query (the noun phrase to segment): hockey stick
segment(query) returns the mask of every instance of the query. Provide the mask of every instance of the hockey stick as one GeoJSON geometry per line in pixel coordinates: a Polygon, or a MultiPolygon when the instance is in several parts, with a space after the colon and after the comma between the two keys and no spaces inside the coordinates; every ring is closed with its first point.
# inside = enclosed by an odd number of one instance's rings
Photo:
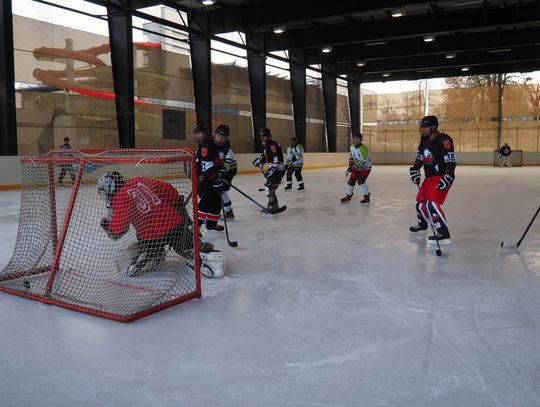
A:
{"type": "Polygon", "coordinates": [[[517,243],[505,242],[501,242],[501,247],[506,248],[519,248],[520,245],[524,239],[537,216],[540,211],[540,205],[529,223],[523,234],[517,243]]]}
{"type": "Polygon", "coordinates": [[[431,215],[430,211],[427,207],[427,201],[426,201],[422,192],[419,184],[416,184],[418,188],[418,190],[424,206],[428,215],[430,225],[434,234],[437,246],[436,253],[437,257],[442,255],[440,244],[438,238],[439,236],[435,229],[431,215]]]}
{"type": "Polygon", "coordinates": [[[220,201],[221,199],[223,217],[225,230],[226,234],[226,238],[227,242],[230,247],[236,247],[238,246],[238,242],[236,241],[231,241],[229,237],[228,227],[227,223],[227,219],[225,211],[225,207],[223,202],[223,198],[220,194],[220,201]]]}
{"type": "Polygon", "coordinates": [[[270,210],[262,205],[251,197],[242,191],[231,183],[226,180],[223,179],[223,182],[227,183],[229,185],[261,209],[263,213],[276,214],[284,211],[287,207],[285,206],[282,207],[274,210],[270,210]]]}

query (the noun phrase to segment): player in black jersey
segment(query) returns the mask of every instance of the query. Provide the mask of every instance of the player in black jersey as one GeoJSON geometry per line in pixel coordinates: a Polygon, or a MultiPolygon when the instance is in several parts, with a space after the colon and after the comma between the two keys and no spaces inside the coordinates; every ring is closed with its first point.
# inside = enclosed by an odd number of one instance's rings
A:
{"type": "Polygon", "coordinates": [[[229,135],[229,127],[224,124],[220,124],[216,129],[213,136],[207,136],[201,142],[197,150],[197,175],[198,177],[197,190],[200,200],[198,204],[198,222],[200,228],[206,221],[206,229],[222,231],[224,227],[217,224],[220,216],[221,208],[221,195],[224,190],[224,185],[221,172],[225,162],[225,156],[224,147],[227,143],[229,135]]]}
{"type": "Polygon", "coordinates": [[[285,174],[285,169],[284,158],[281,146],[277,141],[272,140],[272,135],[270,129],[264,128],[259,133],[264,150],[253,162],[253,165],[262,169],[263,165],[267,164],[268,168],[264,175],[266,179],[265,188],[267,192],[268,204],[268,210],[273,211],[279,209],[278,199],[277,198],[275,192],[285,174]]]}
{"type": "Polygon", "coordinates": [[[432,220],[436,235],[428,238],[428,244],[436,244],[438,239],[439,244],[451,244],[447,220],[441,206],[444,202],[455,177],[456,160],[454,150],[453,139],[448,135],[438,131],[438,120],[436,116],[425,116],[420,122],[420,130],[421,138],[413,166],[409,169],[411,181],[416,184],[420,184],[420,168],[424,167],[425,178],[417,195],[416,202],[416,210],[419,223],[409,229],[413,234],[427,229],[429,218],[432,220]]]}

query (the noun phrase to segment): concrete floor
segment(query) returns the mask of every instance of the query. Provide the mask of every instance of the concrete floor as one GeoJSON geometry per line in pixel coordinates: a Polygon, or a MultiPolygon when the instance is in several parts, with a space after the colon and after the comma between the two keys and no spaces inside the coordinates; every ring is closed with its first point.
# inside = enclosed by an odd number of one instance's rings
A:
{"type": "MultiPolygon", "coordinates": [[[[237,221],[229,224],[231,238],[240,242],[237,250],[227,246],[223,235],[211,231],[206,237],[227,253],[227,275],[221,280],[203,280],[203,297],[127,325],[28,300],[0,292],[0,406],[198,406],[270,407],[334,406],[540,406],[540,219],[532,228],[519,251],[501,250],[500,241],[517,241],[539,205],[540,168],[460,167],[445,206],[453,241],[440,258],[425,244],[425,236],[411,236],[407,230],[416,221],[413,204],[416,191],[405,166],[375,166],[369,180],[373,203],[362,208],[358,189],[350,205],[338,204],[345,191],[344,169],[304,171],[307,192],[278,192],[279,201],[290,209],[275,217],[260,216],[258,208],[237,193],[231,192],[237,221]]],[[[19,192],[0,192],[2,239],[0,243],[0,267],[9,261],[17,234],[19,192]]],[[[261,175],[239,175],[235,185],[264,203],[261,175]]]]}

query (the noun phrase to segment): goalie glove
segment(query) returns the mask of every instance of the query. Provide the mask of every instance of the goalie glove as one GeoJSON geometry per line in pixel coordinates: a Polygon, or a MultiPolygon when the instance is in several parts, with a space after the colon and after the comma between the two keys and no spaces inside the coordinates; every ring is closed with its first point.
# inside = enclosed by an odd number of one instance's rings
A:
{"type": "Polygon", "coordinates": [[[421,176],[420,174],[420,170],[414,167],[411,167],[409,170],[411,181],[415,184],[420,184],[420,180],[421,176]]]}
{"type": "Polygon", "coordinates": [[[110,220],[108,218],[104,217],[105,218],[102,218],[100,222],[100,226],[105,230],[107,234],[112,240],[116,240],[123,236],[127,232],[128,228],[123,232],[117,235],[109,231],[110,224],[110,220]]]}
{"type": "Polygon", "coordinates": [[[440,180],[436,187],[439,190],[445,190],[449,189],[455,179],[454,174],[450,173],[446,173],[440,180]]]}

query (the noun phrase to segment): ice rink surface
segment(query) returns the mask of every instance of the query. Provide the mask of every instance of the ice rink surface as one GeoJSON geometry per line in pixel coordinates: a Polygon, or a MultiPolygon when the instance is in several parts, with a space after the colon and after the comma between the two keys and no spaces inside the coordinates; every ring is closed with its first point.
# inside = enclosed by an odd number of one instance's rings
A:
{"type": "MultiPolygon", "coordinates": [[[[425,237],[409,235],[408,228],[416,222],[413,202],[416,192],[405,166],[375,166],[368,181],[373,198],[370,207],[361,207],[358,186],[350,205],[338,204],[345,191],[344,168],[304,171],[306,192],[278,190],[279,203],[288,205],[288,211],[273,217],[261,216],[257,207],[235,192],[230,192],[237,220],[229,224],[231,238],[240,244],[236,250],[227,246],[223,233],[211,232],[205,237],[226,252],[226,277],[218,280],[203,279],[203,297],[126,325],[0,292],[0,407],[41,405],[59,407],[88,406],[304,407],[411,406],[540,406],[540,218],[532,228],[518,252],[500,248],[501,241],[517,242],[540,203],[540,167],[502,168],[458,166],[455,183],[444,206],[454,244],[442,248],[442,258],[426,246],[425,237]]],[[[11,256],[17,234],[19,191],[0,192],[2,238],[0,244],[0,267],[5,267],[11,256]]],[[[261,175],[236,176],[236,186],[265,204],[261,175]]]]}

